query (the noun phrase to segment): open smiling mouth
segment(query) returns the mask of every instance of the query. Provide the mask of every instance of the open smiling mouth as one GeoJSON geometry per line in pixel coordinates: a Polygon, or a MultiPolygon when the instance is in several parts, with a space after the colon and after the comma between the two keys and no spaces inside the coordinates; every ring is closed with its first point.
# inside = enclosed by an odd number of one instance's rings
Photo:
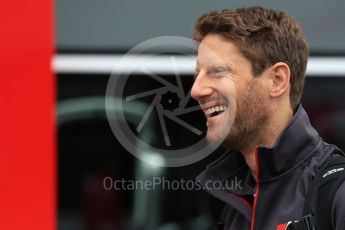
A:
{"type": "Polygon", "coordinates": [[[205,110],[205,113],[207,118],[210,117],[214,117],[224,112],[227,108],[227,106],[225,105],[219,105],[221,106],[217,106],[211,107],[205,110]]]}

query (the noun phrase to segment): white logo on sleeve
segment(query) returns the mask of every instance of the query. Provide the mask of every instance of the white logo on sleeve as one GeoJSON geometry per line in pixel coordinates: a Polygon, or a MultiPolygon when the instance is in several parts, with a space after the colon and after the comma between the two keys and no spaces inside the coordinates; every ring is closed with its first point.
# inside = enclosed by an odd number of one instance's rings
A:
{"type": "Polygon", "coordinates": [[[333,169],[324,174],[323,177],[324,178],[334,173],[339,172],[344,170],[344,168],[336,168],[338,169],[333,169]]]}

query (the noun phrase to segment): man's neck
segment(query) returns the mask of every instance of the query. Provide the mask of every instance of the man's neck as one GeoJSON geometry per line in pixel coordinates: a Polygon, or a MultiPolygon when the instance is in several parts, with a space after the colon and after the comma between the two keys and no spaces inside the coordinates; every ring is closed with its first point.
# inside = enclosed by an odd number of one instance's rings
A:
{"type": "Polygon", "coordinates": [[[248,148],[242,150],[241,152],[245,159],[246,163],[250,169],[254,178],[257,182],[256,174],[257,168],[255,154],[257,146],[273,147],[276,143],[278,138],[283,131],[287,126],[293,116],[292,110],[287,110],[285,111],[275,111],[276,116],[272,116],[270,123],[269,121],[270,126],[264,127],[261,131],[261,135],[258,136],[257,140],[248,145],[248,148]]]}

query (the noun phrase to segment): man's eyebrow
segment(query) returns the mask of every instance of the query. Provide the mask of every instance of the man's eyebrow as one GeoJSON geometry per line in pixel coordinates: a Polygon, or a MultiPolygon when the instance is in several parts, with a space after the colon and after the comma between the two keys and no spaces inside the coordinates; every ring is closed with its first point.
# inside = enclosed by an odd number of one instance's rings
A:
{"type": "MultiPolygon", "coordinates": [[[[221,72],[228,72],[230,73],[235,71],[230,67],[225,65],[221,65],[219,66],[214,66],[208,67],[206,71],[207,71],[208,74],[213,74],[221,72]]],[[[197,65],[194,71],[194,79],[196,78],[200,70],[198,66],[197,65]]]]}
{"type": "Polygon", "coordinates": [[[226,72],[233,72],[233,69],[228,66],[212,66],[214,67],[210,67],[208,70],[209,73],[226,72]]]}

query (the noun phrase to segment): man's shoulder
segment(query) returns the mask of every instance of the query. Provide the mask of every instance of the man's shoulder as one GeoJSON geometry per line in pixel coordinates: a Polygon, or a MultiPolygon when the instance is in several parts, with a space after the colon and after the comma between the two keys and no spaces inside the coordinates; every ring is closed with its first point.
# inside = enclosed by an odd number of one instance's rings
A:
{"type": "Polygon", "coordinates": [[[327,143],[321,139],[319,143],[315,149],[313,150],[313,154],[311,154],[309,159],[305,161],[312,175],[312,179],[316,177],[327,165],[334,158],[341,157],[345,157],[345,153],[336,146],[337,145],[327,143]]]}
{"type": "Polygon", "coordinates": [[[320,229],[340,229],[336,226],[345,226],[341,223],[345,221],[345,174],[345,157],[343,152],[339,149],[335,147],[335,150],[326,164],[318,173],[311,186],[308,196],[306,204],[305,211],[310,212],[313,214],[316,214],[316,218],[320,229]]]}

